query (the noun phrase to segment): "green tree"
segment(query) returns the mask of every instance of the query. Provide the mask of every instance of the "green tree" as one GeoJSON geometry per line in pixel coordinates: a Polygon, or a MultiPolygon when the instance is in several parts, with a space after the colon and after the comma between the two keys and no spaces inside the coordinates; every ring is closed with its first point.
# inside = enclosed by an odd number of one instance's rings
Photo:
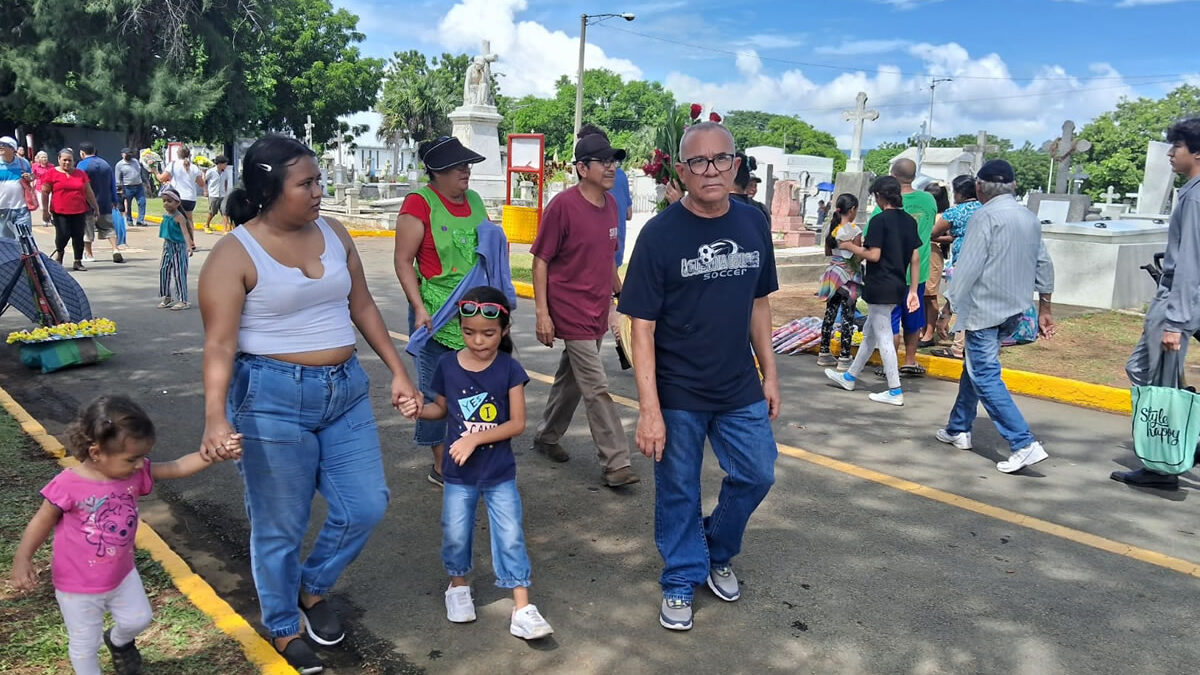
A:
{"type": "MultiPolygon", "coordinates": [[[[463,102],[463,84],[470,59],[466,54],[454,55],[446,53],[428,60],[423,53],[415,50],[395,53],[384,74],[384,84],[376,109],[384,118],[378,132],[379,138],[397,140],[405,138],[420,142],[449,134],[452,127],[447,115],[463,102]]],[[[493,77],[493,92],[497,88],[493,77]]]]}
{"type": "Polygon", "coordinates": [[[1200,87],[1184,84],[1159,100],[1140,98],[1135,100],[1123,99],[1115,109],[1099,116],[1080,130],[1079,136],[1091,142],[1092,146],[1081,166],[1089,177],[1084,183],[1082,190],[1098,200],[1110,184],[1118,193],[1135,192],[1142,181],[1148,141],[1163,140],[1166,129],[1181,117],[1200,112],[1200,87]]]}
{"type": "Polygon", "coordinates": [[[906,142],[885,142],[864,153],[863,158],[864,169],[879,176],[886,175],[889,171],[891,159],[911,146],[906,142]]]}
{"type": "Polygon", "coordinates": [[[740,149],[762,145],[783,148],[786,153],[828,157],[833,159],[835,173],[845,169],[847,158],[837,146],[835,138],[829,133],[820,131],[797,117],[754,111],[734,110],[725,115],[723,122],[734,136],[736,146],[740,149]]]}
{"type": "Polygon", "coordinates": [[[257,48],[241,54],[244,72],[252,74],[257,86],[253,89],[262,117],[250,121],[259,131],[287,131],[303,138],[306,119],[311,115],[315,130],[324,130],[314,136],[314,143],[320,145],[338,126],[338,117],[349,113],[370,109],[376,101],[384,68],[384,60],[363,57],[356,45],[366,37],[357,30],[358,17],[345,9],[334,9],[329,0],[270,0],[269,23],[257,48]]]}
{"type": "Polygon", "coordinates": [[[1021,148],[1011,149],[1001,153],[1000,157],[1006,160],[1013,166],[1017,181],[1017,195],[1021,196],[1031,191],[1039,189],[1045,190],[1045,182],[1050,161],[1050,157],[1048,153],[1041,150],[1031,142],[1026,141],[1021,148]]]}

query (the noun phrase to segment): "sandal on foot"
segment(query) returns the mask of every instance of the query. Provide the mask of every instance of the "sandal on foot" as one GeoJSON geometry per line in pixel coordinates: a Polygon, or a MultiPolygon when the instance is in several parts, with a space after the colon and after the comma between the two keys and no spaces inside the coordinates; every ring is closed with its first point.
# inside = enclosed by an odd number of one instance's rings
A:
{"type": "Polygon", "coordinates": [[[930,351],[930,355],[936,357],[953,359],[962,361],[963,357],[961,354],[955,354],[951,348],[941,348],[930,351]]]}
{"type": "Polygon", "coordinates": [[[904,365],[899,368],[900,375],[905,376],[919,377],[926,375],[926,369],[919,365],[904,365]]]}

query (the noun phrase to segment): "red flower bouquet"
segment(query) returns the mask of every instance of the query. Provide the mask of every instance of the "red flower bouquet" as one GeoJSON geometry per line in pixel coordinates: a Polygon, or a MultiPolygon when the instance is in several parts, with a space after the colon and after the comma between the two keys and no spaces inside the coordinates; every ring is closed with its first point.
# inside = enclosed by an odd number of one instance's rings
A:
{"type": "MultiPolygon", "coordinates": [[[[703,105],[693,102],[686,108],[676,106],[669,111],[666,122],[656,131],[655,138],[656,147],[651,158],[642,168],[643,172],[662,186],[672,182],[681,192],[685,189],[675,169],[671,153],[679,147],[679,143],[687,127],[702,121],[703,105]]],[[[721,123],[721,116],[714,112],[709,112],[708,121],[721,123]]],[[[662,212],[668,205],[665,198],[658,201],[658,210],[662,212]]]]}

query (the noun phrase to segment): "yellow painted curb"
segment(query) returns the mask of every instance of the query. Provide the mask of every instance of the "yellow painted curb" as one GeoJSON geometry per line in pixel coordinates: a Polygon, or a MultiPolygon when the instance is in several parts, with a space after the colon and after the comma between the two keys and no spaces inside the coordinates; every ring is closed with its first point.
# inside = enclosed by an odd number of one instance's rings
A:
{"type": "MultiPolygon", "coordinates": [[[[145,522],[140,520],[135,543],[164,567],[174,584],[194,606],[208,616],[216,627],[240,644],[248,661],[266,675],[295,675],[296,669],[288,665],[281,655],[251,627],[249,623],[224,600],[145,522]]],[[[64,447],[4,389],[0,387],[0,404],[18,423],[24,432],[34,440],[64,468],[75,465],[79,461],[67,456],[64,447]]]]}
{"type": "MultiPolygon", "coordinates": [[[[353,237],[378,237],[383,238],[396,236],[394,230],[377,230],[347,229],[348,233],[353,237]]],[[[161,216],[149,215],[143,219],[147,222],[152,222],[156,224],[161,224],[161,216]]],[[[203,231],[203,226],[196,221],[193,224],[195,230],[199,231],[203,231]]],[[[224,230],[216,230],[215,233],[224,233],[224,230]]]]}
{"type": "Polygon", "coordinates": [[[534,290],[532,284],[518,281],[513,281],[513,286],[518,297],[530,299],[534,298],[534,290]]]}

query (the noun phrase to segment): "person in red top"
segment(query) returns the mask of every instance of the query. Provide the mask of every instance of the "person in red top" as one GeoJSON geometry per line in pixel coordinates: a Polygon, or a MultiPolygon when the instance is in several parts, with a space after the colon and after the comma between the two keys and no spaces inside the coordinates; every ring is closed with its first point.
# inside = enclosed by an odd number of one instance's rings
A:
{"type": "Polygon", "coordinates": [[[614,298],[619,297],[622,283],[613,257],[618,244],[617,207],[612,194],[616,169],[627,153],[612,147],[606,134],[590,124],[582,130],[574,152],[579,183],[555,197],[546,208],[532,248],[537,339],[550,348],[557,336],[565,345],[543,416],[534,438],[534,449],[558,462],[568,461],[569,453],[559,444],[582,397],[589,425],[603,468],[603,483],[612,488],[640,481],[630,466],[630,452],[622,423],[612,400],[599,350],[609,326],[614,298]]]}
{"type": "Polygon", "coordinates": [[[74,257],[73,271],[87,271],[82,262],[86,217],[89,207],[96,213],[100,212],[95,195],[85,172],[75,168],[74,151],[68,147],[59,151],[57,167],[43,176],[42,183],[43,202],[49,205],[43,212],[43,222],[51,222],[52,216],[56,232],[53,257],[61,264],[68,239],[72,245],[74,257]]]}
{"type": "MultiPolygon", "coordinates": [[[[484,157],[463,146],[457,138],[444,136],[419,145],[418,154],[429,176],[428,184],[407,196],[397,217],[394,254],[395,271],[410,305],[409,324],[410,336],[420,325],[433,330],[432,318],[449,299],[454,289],[476,264],[477,227],[487,216],[483,200],[469,186],[472,164],[484,161],[484,157]]],[[[436,396],[431,387],[436,366],[443,355],[465,348],[458,322],[457,318],[437,331],[414,359],[418,374],[418,384],[430,404],[436,396]]],[[[436,485],[443,486],[441,471],[446,427],[444,420],[417,420],[414,440],[417,445],[431,447],[434,461],[426,479],[436,485]]]]}

